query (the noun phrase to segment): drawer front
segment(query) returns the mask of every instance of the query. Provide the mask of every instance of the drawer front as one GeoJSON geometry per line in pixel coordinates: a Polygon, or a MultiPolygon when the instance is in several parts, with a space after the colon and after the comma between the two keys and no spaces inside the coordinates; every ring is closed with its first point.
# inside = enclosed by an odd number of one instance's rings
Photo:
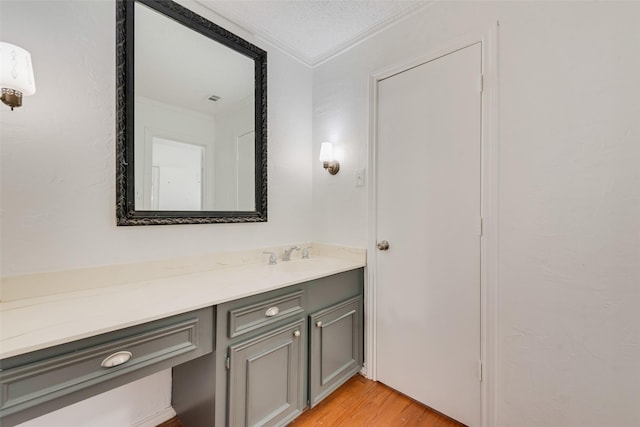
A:
{"type": "Polygon", "coordinates": [[[79,349],[75,351],[5,370],[0,373],[0,382],[2,389],[0,408],[3,417],[68,394],[173,358],[183,359],[189,353],[196,357],[212,350],[212,336],[202,336],[201,330],[211,330],[202,323],[213,322],[211,309],[204,309],[187,316],[182,315],[172,324],[162,320],[162,325],[154,327],[154,323],[149,323],[149,329],[131,336],[102,344],[79,349]],[[109,365],[109,359],[113,367],[104,367],[100,364],[109,365]],[[107,358],[119,352],[115,357],[107,358]]]}
{"type": "Polygon", "coordinates": [[[304,312],[304,291],[300,290],[280,297],[273,298],[254,304],[229,311],[228,332],[228,336],[231,338],[244,334],[262,327],[293,316],[298,316],[304,312]]]}

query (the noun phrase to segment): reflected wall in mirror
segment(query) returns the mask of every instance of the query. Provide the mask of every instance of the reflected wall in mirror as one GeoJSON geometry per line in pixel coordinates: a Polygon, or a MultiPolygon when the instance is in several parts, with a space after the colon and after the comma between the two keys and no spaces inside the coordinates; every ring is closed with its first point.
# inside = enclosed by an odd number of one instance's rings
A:
{"type": "Polygon", "coordinates": [[[138,225],[237,222],[258,222],[267,220],[266,127],[266,52],[189,10],[171,1],[139,0],[117,0],[117,216],[119,225],[138,225]]]}

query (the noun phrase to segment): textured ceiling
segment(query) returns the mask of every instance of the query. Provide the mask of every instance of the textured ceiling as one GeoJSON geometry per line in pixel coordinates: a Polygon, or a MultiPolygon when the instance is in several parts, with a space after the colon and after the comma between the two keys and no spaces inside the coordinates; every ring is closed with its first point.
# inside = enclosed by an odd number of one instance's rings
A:
{"type": "Polygon", "coordinates": [[[371,34],[428,4],[432,0],[329,0],[198,0],[198,2],[249,31],[284,50],[308,65],[313,66],[353,45],[371,34]]]}

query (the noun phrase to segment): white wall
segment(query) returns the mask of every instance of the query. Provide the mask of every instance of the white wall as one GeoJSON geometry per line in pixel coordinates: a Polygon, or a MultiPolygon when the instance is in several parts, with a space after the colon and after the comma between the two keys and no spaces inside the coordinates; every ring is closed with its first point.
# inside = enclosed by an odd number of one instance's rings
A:
{"type": "Polygon", "coordinates": [[[134,425],[141,427],[154,427],[175,415],[175,411],[171,408],[171,388],[166,385],[171,383],[171,370],[166,370],[161,372],[148,376],[135,383],[119,387],[98,395],[20,424],[20,427],[54,427],[71,426],[94,427],[122,427],[134,425]]]}
{"type": "Polygon", "coordinates": [[[238,149],[237,143],[238,137],[250,131],[255,131],[254,112],[254,98],[250,97],[237,104],[232,106],[225,110],[221,111],[215,115],[216,130],[215,137],[215,157],[216,185],[215,190],[216,196],[215,201],[217,210],[236,210],[238,205],[238,161],[237,157],[238,149]],[[236,161],[228,161],[232,158],[236,161]],[[233,185],[224,185],[228,183],[233,185]]]}
{"type": "Polygon", "coordinates": [[[488,29],[499,19],[500,122],[499,127],[499,300],[497,425],[508,427],[559,426],[603,426],[630,427],[640,425],[640,236],[640,2],[593,2],[439,2],[313,70],[313,126],[314,158],[322,140],[331,139],[345,151],[341,172],[332,178],[314,161],[313,172],[314,240],[361,246],[367,245],[367,189],[352,187],[354,169],[366,166],[368,129],[368,77],[373,71],[420,56],[456,37],[477,29],[488,29]]]}
{"type": "MultiPolygon", "coordinates": [[[[32,53],[37,89],[36,95],[24,99],[24,106],[12,112],[4,105],[0,106],[1,172],[1,272],[3,276],[158,259],[310,241],[311,191],[311,70],[267,45],[260,43],[268,52],[268,102],[269,222],[259,224],[228,224],[132,227],[116,227],[115,208],[115,5],[113,1],[3,1],[1,5],[0,39],[27,48],[32,53]]],[[[171,387],[168,376],[159,385],[151,386],[141,381],[124,387],[129,398],[126,402],[115,402],[109,396],[81,403],[63,415],[65,422],[56,417],[48,425],[74,424],[86,414],[112,412],[135,413],[135,407],[146,407],[150,413],[163,408],[146,405],[141,399],[143,395],[162,406],[162,395],[171,387]]],[[[199,6],[189,4],[198,12],[251,41],[247,34],[199,6]]],[[[100,417],[91,425],[110,427],[116,424],[100,417]]],[[[138,419],[131,416],[117,425],[133,424],[138,419]]]]}

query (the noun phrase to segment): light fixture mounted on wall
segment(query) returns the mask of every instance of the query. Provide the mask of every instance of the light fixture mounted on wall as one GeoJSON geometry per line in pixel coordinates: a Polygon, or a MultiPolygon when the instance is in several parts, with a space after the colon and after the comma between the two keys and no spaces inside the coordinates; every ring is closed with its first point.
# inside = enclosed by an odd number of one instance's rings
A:
{"type": "Polygon", "coordinates": [[[333,146],[331,142],[322,142],[321,145],[319,160],[323,162],[323,167],[332,175],[337,174],[340,168],[339,162],[335,159],[333,151],[333,146]]]}
{"type": "Polygon", "coordinates": [[[36,90],[30,52],[10,43],[0,42],[0,77],[1,99],[3,103],[9,106],[11,110],[22,105],[22,97],[34,94],[36,90]]]}

